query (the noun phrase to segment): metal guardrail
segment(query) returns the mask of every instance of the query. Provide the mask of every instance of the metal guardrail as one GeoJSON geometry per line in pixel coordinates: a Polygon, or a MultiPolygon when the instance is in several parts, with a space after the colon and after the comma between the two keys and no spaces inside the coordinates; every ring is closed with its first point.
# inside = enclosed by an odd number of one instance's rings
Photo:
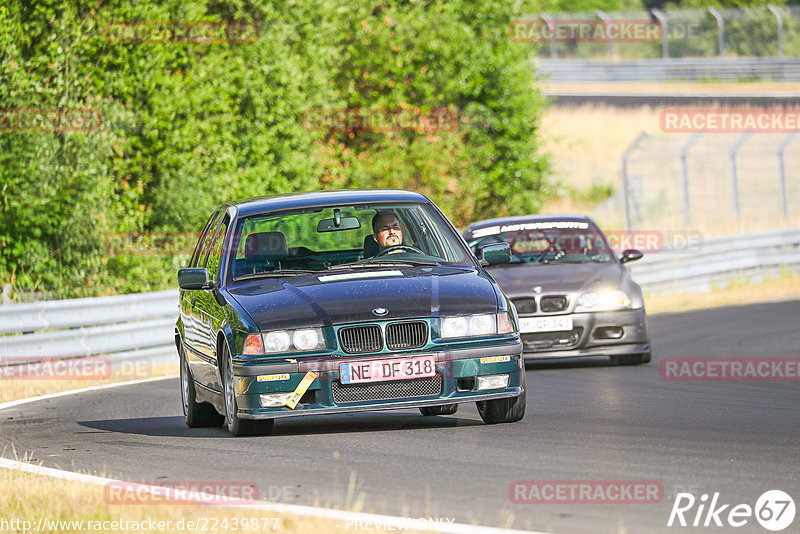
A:
{"type": "MultiPolygon", "coordinates": [[[[0,334],[0,357],[0,367],[4,357],[13,358],[15,363],[26,361],[35,362],[45,358],[60,359],[105,355],[115,364],[124,361],[147,362],[175,361],[176,354],[173,340],[174,322],[177,314],[178,293],[174,290],[132,295],[78,299],[0,306],[0,334]]],[[[711,290],[715,285],[724,285],[734,280],[753,281],[787,270],[800,272],[800,228],[744,234],[706,239],[697,249],[646,254],[644,258],[628,266],[633,277],[648,293],[702,292],[711,290]]]]}
{"type": "Polygon", "coordinates": [[[662,82],[675,81],[740,81],[745,80],[800,81],[800,58],[677,58],[647,59],[623,61],[560,60],[536,59],[538,74],[544,75],[550,83],[584,82],[613,82],[646,81],[662,82]]]}
{"type": "Polygon", "coordinates": [[[173,331],[178,309],[178,293],[175,289],[158,292],[117,296],[62,300],[0,306],[0,335],[0,351],[0,366],[4,365],[3,358],[11,358],[12,363],[33,362],[49,359],[65,359],[104,355],[109,358],[113,364],[124,361],[146,361],[152,363],[174,360],[175,351],[173,331]]]}
{"type": "Polygon", "coordinates": [[[658,254],[646,254],[643,259],[629,265],[629,271],[636,282],[640,284],[646,293],[674,293],[708,292],[717,287],[723,287],[733,282],[747,283],[760,281],[767,277],[778,275],[786,271],[800,272],[800,229],[788,229],[742,234],[706,239],[698,249],[675,252],[664,251],[658,254]]]}

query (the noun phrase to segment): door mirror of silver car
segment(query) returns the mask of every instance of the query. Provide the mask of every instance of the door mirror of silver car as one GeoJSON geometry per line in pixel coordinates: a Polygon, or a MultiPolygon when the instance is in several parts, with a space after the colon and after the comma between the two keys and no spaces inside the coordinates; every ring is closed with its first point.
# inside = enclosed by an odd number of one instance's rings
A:
{"type": "Polygon", "coordinates": [[[643,253],[641,251],[634,249],[627,249],[622,252],[620,259],[620,263],[624,263],[637,260],[643,257],[643,253]]]}
{"type": "Polygon", "coordinates": [[[187,290],[191,290],[212,289],[212,284],[208,278],[208,271],[204,268],[183,268],[178,270],[178,276],[179,288],[187,290]]]}
{"type": "Polygon", "coordinates": [[[493,265],[507,263],[511,260],[510,244],[504,242],[502,243],[495,243],[484,246],[480,250],[481,255],[480,258],[485,261],[487,265],[493,265]]]}

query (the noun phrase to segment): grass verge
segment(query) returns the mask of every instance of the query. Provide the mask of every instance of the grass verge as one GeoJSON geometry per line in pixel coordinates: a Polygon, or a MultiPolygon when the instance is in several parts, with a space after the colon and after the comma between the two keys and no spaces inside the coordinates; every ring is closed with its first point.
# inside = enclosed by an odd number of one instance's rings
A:
{"type": "Polygon", "coordinates": [[[758,283],[733,283],[729,287],[716,289],[708,293],[674,294],[666,295],[645,293],[644,298],[648,314],[676,312],[727,306],[743,305],[780,300],[795,299],[800,299],[800,275],[785,275],[778,279],[768,280],[758,283]]]}

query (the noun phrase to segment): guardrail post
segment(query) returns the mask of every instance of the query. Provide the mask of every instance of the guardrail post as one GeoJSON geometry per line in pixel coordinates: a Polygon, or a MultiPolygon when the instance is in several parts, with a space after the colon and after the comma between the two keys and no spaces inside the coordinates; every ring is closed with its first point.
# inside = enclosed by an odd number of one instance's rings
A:
{"type": "Polygon", "coordinates": [[[740,210],[737,169],[736,156],[739,149],[751,135],[751,132],[747,132],[742,135],[731,148],[729,153],[731,168],[731,181],[734,215],[738,225],[740,218],[740,210]]]}
{"type": "Polygon", "coordinates": [[[785,139],[780,143],[777,153],[778,154],[780,190],[781,198],[782,211],[784,219],[788,218],[788,209],[787,192],[784,159],[784,150],[796,136],[798,132],[794,132],[787,135],[785,139]]]}
{"type": "Polygon", "coordinates": [[[596,10],[596,15],[604,22],[606,31],[606,36],[609,58],[610,62],[614,60],[614,50],[613,43],[611,39],[608,34],[608,28],[610,20],[608,16],[604,11],[600,10],[596,10]]]}
{"type": "Polygon", "coordinates": [[[692,146],[696,144],[704,134],[702,131],[694,134],[691,138],[681,149],[680,155],[681,163],[682,188],[683,192],[684,222],[684,226],[688,229],[691,225],[689,186],[688,168],[687,159],[688,153],[692,146]]]}
{"type": "Polygon", "coordinates": [[[659,9],[655,8],[651,10],[651,14],[658,20],[662,28],[662,58],[669,58],[668,26],[668,21],[666,15],[666,13],[659,9]]]}
{"type": "Polygon", "coordinates": [[[719,57],[725,57],[724,32],[724,22],[721,14],[716,8],[711,7],[707,11],[716,19],[718,30],[718,35],[719,57]]]}
{"type": "Polygon", "coordinates": [[[772,14],[776,17],[777,25],[778,52],[779,57],[784,57],[783,30],[783,17],[777,7],[771,4],[768,4],[767,7],[772,14]]]}
{"type": "Polygon", "coordinates": [[[631,153],[637,148],[641,141],[650,136],[643,130],[634,141],[623,153],[620,158],[621,172],[621,186],[623,198],[623,203],[625,222],[625,230],[628,231],[632,229],[631,224],[629,201],[629,194],[628,163],[628,159],[631,153]]]}

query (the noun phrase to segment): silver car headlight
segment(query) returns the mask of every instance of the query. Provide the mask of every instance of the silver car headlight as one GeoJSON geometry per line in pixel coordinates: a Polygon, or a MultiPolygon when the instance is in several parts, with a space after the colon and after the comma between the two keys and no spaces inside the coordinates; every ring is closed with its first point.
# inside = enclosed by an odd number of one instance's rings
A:
{"type": "Polygon", "coordinates": [[[325,349],[324,335],[321,328],[306,328],[294,330],[278,330],[248,335],[245,341],[243,353],[247,355],[268,354],[287,352],[301,352],[325,349]]]}
{"type": "Polygon", "coordinates": [[[576,305],[575,312],[610,311],[630,308],[631,304],[631,299],[623,290],[605,290],[603,291],[594,291],[584,292],[578,299],[576,305]]]}
{"type": "Polygon", "coordinates": [[[476,314],[472,315],[443,317],[440,320],[440,338],[446,339],[504,334],[513,333],[513,326],[508,316],[507,312],[492,314],[476,314]]]}

